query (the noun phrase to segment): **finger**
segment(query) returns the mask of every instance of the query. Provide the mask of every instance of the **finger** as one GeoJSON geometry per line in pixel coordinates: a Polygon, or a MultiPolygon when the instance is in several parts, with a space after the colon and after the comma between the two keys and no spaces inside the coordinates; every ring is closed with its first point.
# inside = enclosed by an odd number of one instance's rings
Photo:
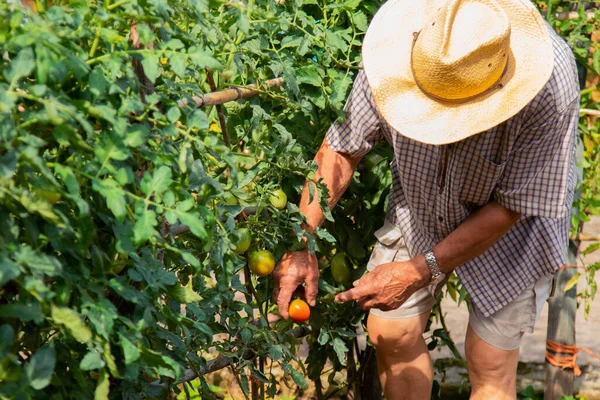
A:
{"type": "Polygon", "coordinates": [[[355,287],[359,285],[360,283],[360,279],[357,280],[356,279],[353,283],[354,288],[355,287]]]}
{"type": "Polygon", "coordinates": [[[292,285],[283,285],[280,289],[277,298],[275,300],[278,306],[279,312],[282,317],[287,320],[289,316],[288,311],[289,305],[291,298],[296,286],[292,285]]]}
{"type": "Polygon", "coordinates": [[[310,306],[315,306],[316,302],[316,298],[318,293],[318,280],[319,278],[318,269],[309,267],[309,271],[305,280],[306,285],[305,290],[305,297],[310,306]]]}
{"type": "Polygon", "coordinates": [[[273,290],[272,295],[272,301],[276,303],[279,296],[280,291],[279,287],[275,287],[273,290]]]}
{"type": "Polygon", "coordinates": [[[335,301],[338,302],[344,302],[353,300],[357,300],[362,298],[367,294],[363,288],[362,286],[360,287],[354,288],[344,292],[340,293],[335,296],[335,301]]]}

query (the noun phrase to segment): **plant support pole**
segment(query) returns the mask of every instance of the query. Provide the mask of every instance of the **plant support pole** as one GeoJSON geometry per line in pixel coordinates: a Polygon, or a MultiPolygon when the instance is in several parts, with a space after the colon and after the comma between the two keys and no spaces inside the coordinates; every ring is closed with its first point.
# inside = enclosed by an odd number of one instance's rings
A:
{"type": "MultiPolygon", "coordinates": [[[[252,84],[245,87],[236,87],[215,92],[192,97],[196,107],[202,107],[215,105],[250,97],[254,96],[260,93],[259,86],[252,84]]],[[[284,82],[284,78],[276,78],[265,81],[264,84],[269,88],[278,88],[282,86],[284,82]]],[[[187,106],[189,102],[188,99],[182,99],[178,101],[178,107],[183,107],[187,106]]]]}

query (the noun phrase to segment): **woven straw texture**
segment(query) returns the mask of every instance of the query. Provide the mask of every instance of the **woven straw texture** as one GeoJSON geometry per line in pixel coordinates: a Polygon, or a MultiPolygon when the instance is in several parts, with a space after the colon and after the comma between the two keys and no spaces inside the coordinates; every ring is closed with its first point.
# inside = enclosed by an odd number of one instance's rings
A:
{"type": "Polygon", "coordinates": [[[363,44],[363,66],[378,109],[387,122],[404,136],[421,142],[438,145],[456,142],[494,127],[513,116],[530,102],[549,79],[553,69],[553,52],[547,24],[529,0],[390,0],[379,11],[371,23],[363,44]],[[499,86],[469,100],[459,102],[438,100],[436,96],[452,99],[470,97],[495,82],[499,86]],[[421,88],[416,84],[411,67],[411,52],[414,70],[421,88]],[[414,32],[420,33],[413,50],[414,32]]]}

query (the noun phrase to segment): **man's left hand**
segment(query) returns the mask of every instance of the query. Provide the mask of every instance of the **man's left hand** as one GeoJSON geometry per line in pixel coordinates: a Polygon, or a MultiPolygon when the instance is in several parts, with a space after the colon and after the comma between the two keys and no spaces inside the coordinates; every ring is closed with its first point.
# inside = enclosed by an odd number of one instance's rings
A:
{"type": "Polygon", "coordinates": [[[424,260],[416,259],[404,262],[394,262],[381,265],[354,282],[353,281],[354,288],[336,295],[335,301],[342,302],[356,300],[358,305],[363,309],[377,308],[383,311],[394,310],[400,306],[417,290],[426,286],[430,278],[430,272],[424,260]]]}

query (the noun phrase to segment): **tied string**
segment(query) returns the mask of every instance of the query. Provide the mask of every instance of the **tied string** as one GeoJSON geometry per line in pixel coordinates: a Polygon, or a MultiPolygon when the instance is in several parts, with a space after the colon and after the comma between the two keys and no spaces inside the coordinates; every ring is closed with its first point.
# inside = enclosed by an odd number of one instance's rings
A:
{"type": "Polygon", "coordinates": [[[546,344],[546,350],[545,357],[548,362],[554,366],[564,368],[562,369],[573,368],[575,376],[581,376],[581,371],[576,362],[577,355],[579,351],[583,351],[600,360],[600,356],[596,354],[590,349],[583,347],[578,347],[575,345],[566,345],[547,339],[546,344]],[[554,355],[549,352],[555,353],[554,355]]]}
{"type": "MultiPolygon", "coordinates": [[[[600,360],[600,356],[589,349],[584,347],[578,347],[575,345],[567,345],[547,339],[546,342],[546,348],[545,357],[548,362],[553,365],[565,369],[570,368],[574,370],[574,376],[580,376],[582,372],[575,362],[579,351],[583,351],[600,360]]],[[[580,268],[576,265],[564,265],[557,269],[562,270],[573,268],[580,268]]]]}

